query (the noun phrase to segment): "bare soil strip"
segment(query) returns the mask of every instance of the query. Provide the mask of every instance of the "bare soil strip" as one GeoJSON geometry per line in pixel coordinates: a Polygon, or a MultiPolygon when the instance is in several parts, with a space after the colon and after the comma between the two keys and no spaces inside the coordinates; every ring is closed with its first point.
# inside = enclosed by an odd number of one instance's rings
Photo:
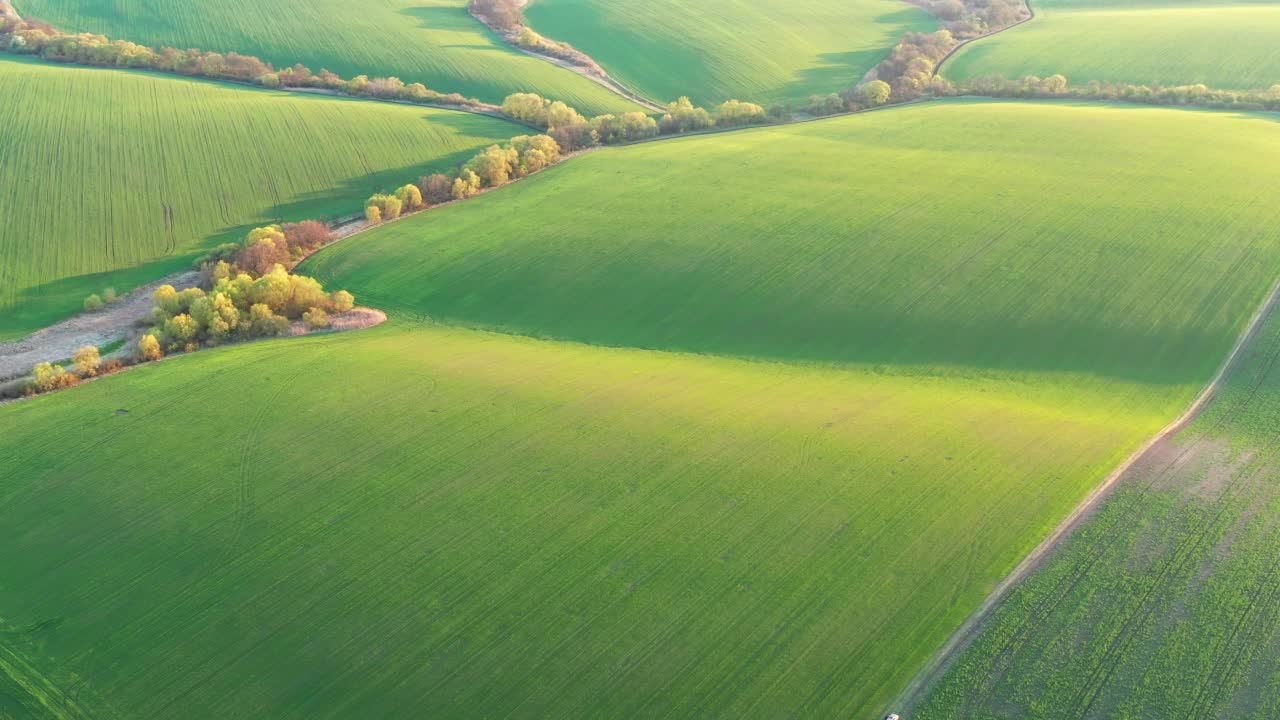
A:
{"type": "Polygon", "coordinates": [[[1211,380],[1183,414],[1168,424],[1113,471],[1038,545],[996,586],[982,603],[916,675],[894,702],[894,711],[909,711],[922,699],[984,628],[992,613],[1012,588],[1040,566],[1050,552],[1100,505],[1117,483],[1146,455],[1159,450],[1159,446],[1194,421],[1203,411],[1235,367],[1244,349],[1256,336],[1262,324],[1271,313],[1280,299],[1280,282],[1277,282],[1250,320],[1245,329],[1211,380]]]}
{"type": "Polygon", "coordinates": [[[169,284],[180,290],[194,286],[198,280],[198,273],[188,271],[171,275],[138,288],[121,299],[99,311],[83,313],[40,330],[21,340],[0,343],[0,381],[26,375],[36,365],[43,362],[54,362],[70,358],[78,348],[91,345],[100,347],[126,338],[138,320],[149,317],[153,305],[152,294],[162,285],[169,284]]]}

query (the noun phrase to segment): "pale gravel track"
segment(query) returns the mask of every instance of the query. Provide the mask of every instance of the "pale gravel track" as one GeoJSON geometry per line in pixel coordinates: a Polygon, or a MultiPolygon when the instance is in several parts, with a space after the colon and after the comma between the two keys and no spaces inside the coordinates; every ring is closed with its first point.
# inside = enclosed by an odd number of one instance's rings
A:
{"type": "Polygon", "coordinates": [[[1151,450],[1185,428],[1201,414],[1235,368],[1244,348],[1256,337],[1263,323],[1271,314],[1280,298],[1280,282],[1277,282],[1257,310],[1213,377],[1184,413],[1164,427],[1116,468],[1040,543],[990,592],[988,596],[916,675],[894,702],[889,711],[907,713],[915,707],[985,627],[986,622],[1011,589],[1037,569],[1051,552],[1089,515],[1096,509],[1121,479],[1151,450]]]}
{"type": "Polygon", "coordinates": [[[1037,17],[1030,0],[1022,0],[1029,13],[1028,17],[1011,24],[985,34],[962,41],[945,54],[936,64],[933,73],[935,77],[940,74],[945,63],[964,47],[972,43],[989,38],[1032,21],[1037,17]]]}
{"type": "Polygon", "coordinates": [[[198,273],[189,271],[170,275],[136,289],[118,301],[98,311],[82,313],[40,330],[20,340],[0,343],[0,381],[25,376],[38,363],[66,360],[79,348],[91,345],[101,347],[128,338],[137,321],[149,317],[153,305],[152,294],[162,285],[169,284],[180,290],[195,286],[198,280],[198,273]]]}

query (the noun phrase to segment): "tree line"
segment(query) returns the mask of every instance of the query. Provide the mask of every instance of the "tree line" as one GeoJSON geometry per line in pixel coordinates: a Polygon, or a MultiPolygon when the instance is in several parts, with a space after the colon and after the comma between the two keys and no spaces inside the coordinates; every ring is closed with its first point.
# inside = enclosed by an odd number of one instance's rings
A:
{"type": "Polygon", "coordinates": [[[393,190],[372,195],[365,202],[365,220],[376,224],[437,205],[474,196],[485,189],[497,187],[537,172],[560,162],[566,153],[597,146],[644,140],[663,134],[678,133],[715,127],[732,127],[766,122],[768,118],[762,106],[734,100],[722,103],[715,114],[694,105],[685,96],[672,103],[659,121],[641,112],[630,112],[619,115],[605,114],[589,119],[561,101],[552,101],[532,93],[516,93],[507,97],[502,106],[503,113],[522,122],[546,130],[546,134],[517,136],[505,145],[493,145],[479,152],[453,172],[431,174],[393,190]]]}
{"type": "Polygon", "coordinates": [[[468,6],[470,13],[484,24],[501,35],[511,44],[532,52],[552,57],[589,70],[601,76],[606,75],[605,71],[588,55],[578,50],[568,43],[554,40],[541,35],[527,25],[520,5],[514,0],[472,0],[468,6]]]}
{"type": "Polygon", "coordinates": [[[248,83],[270,88],[313,88],[346,95],[476,109],[492,110],[493,106],[457,93],[442,93],[428,88],[421,83],[405,83],[396,77],[376,78],[360,75],[348,80],[325,69],[315,72],[301,64],[277,70],[273,65],[253,56],[232,52],[224,54],[196,49],[155,48],[123,40],[111,40],[102,35],[63,32],[46,23],[0,14],[0,50],[18,54],[36,55],[50,61],[90,66],[145,69],[189,76],[248,83]]]}

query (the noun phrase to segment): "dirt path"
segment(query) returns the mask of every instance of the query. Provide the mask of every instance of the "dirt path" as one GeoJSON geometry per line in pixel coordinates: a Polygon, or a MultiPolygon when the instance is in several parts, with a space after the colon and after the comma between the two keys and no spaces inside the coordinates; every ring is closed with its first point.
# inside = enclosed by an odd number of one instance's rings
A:
{"type": "Polygon", "coordinates": [[[87,345],[100,347],[128,337],[139,319],[149,317],[152,306],[152,294],[160,285],[171,284],[180,290],[195,286],[199,275],[194,272],[184,272],[171,275],[138,288],[118,301],[99,311],[82,313],[40,330],[22,340],[0,343],[0,381],[26,375],[36,365],[42,362],[54,362],[70,358],[76,350],[87,345]]]}
{"type": "MultiPolygon", "coordinates": [[[[575,73],[593,82],[630,101],[656,112],[665,112],[666,108],[658,103],[637,93],[611,77],[595,59],[580,50],[574,49],[591,63],[594,67],[586,67],[552,56],[530,50],[519,46],[513,39],[514,32],[504,31],[496,27],[484,16],[475,12],[473,8],[469,7],[469,14],[503,39],[509,47],[532,57],[549,62],[557,66],[575,73]]],[[[522,12],[530,4],[530,0],[517,0],[516,5],[522,12]]]]}
{"type": "Polygon", "coordinates": [[[933,76],[939,76],[946,62],[965,46],[974,42],[988,38],[1032,21],[1037,17],[1030,0],[1023,1],[1029,13],[1028,17],[1006,26],[979,36],[962,41],[945,54],[935,65],[933,76]]]}
{"type": "Polygon", "coordinates": [[[1168,424],[1113,471],[1039,544],[995,587],[983,602],[925,665],[893,703],[892,711],[905,713],[913,709],[983,629],[991,614],[1011,589],[1039,567],[1051,551],[1100,505],[1117,483],[1141,460],[1166,440],[1182,430],[1200,415],[1234,369],[1244,349],[1256,336],[1265,319],[1271,314],[1280,299],[1280,282],[1277,282],[1252,318],[1211,380],[1183,414],[1168,424]]]}

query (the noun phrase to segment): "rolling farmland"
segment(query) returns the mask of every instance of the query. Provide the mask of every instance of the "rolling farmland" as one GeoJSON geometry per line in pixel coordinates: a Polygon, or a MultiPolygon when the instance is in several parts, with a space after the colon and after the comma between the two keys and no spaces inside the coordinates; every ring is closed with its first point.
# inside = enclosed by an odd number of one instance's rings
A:
{"type": "Polygon", "coordinates": [[[315,71],[326,68],[341,75],[398,76],[406,82],[420,82],[442,92],[457,92],[496,104],[513,92],[537,92],[566,102],[589,114],[642,109],[579,75],[513,49],[467,13],[465,0],[382,0],[372,3],[353,3],[342,0],[221,0],[217,2],[191,2],[187,0],[16,0],[15,5],[24,16],[45,19],[66,30],[95,32],[147,44],[251,54],[280,66],[302,63],[315,71]]]}
{"type": "Polygon", "coordinates": [[[249,224],[357,212],[368,193],[409,181],[428,168],[448,166],[468,157],[475,149],[523,130],[500,120],[469,114],[351,100],[276,93],[144,73],[75,68],[0,57],[0,92],[7,100],[0,108],[0,228],[0,337],[21,335],[79,310],[83,297],[111,286],[121,292],[187,266],[199,249],[240,236],[249,224]]]}
{"type": "MultiPolygon", "coordinates": [[[[0,511],[4,650],[26,685],[58,688],[91,716],[277,717],[696,716],[848,715],[884,702],[1043,526],[1161,419],[1118,401],[1143,389],[1111,382],[1116,393],[1024,391],[1013,384],[961,379],[929,379],[549,342],[395,322],[361,333],[232,347],[179,358],[33,402],[0,407],[0,511]],[[200,437],[201,452],[179,450],[200,437]]],[[[0,693],[10,702],[35,702],[21,693],[0,693]]]]}
{"type": "Polygon", "coordinates": [[[813,362],[851,362],[882,366],[886,372],[988,374],[1059,372],[1181,386],[1181,401],[1209,377],[1273,281],[1280,240],[1270,201],[1280,190],[1280,173],[1270,160],[1280,149],[1280,126],[1266,116],[1085,104],[945,101],[826,121],[601,150],[485,197],[389,227],[318,257],[307,269],[325,279],[346,284],[382,308],[427,312],[436,320],[529,335],[593,343],[813,362]]]}
{"type": "Polygon", "coordinates": [[[944,67],[944,76],[955,79],[1001,75],[1014,80],[1028,75],[1047,76],[1060,72],[1076,85],[1094,80],[1140,84],[1187,85],[1202,83],[1214,88],[1241,90],[1265,89],[1280,83],[1280,49],[1274,41],[1280,33],[1280,3],[1149,3],[1032,2],[1037,10],[1036,20],[961,49],[944,67]]]}
{"type": "Polygon", "coordinates": [[[1277,548],[1280,544],[1280,468],[1277,464],[1277,429],[1280,425],[1280,316],[1273,316],[1219,396],[1200,418],[1126,475],[1112,496],[1046,563],[1015,590],[912,718],[983,718],[1275,717],[1280,711],[1280,629],[1277,625],[1277,548]]]}
{"type": "Polygon", "coordinates": [[[9,540],[0,546],[0,654],[7,676],[0,707],[14,715],[44,705],[78,716],[303,717],[861,716],[884,706],[1005,573],[1105,474],[1187,404],[1218,363],[1274,280],[1280,236],[1266,209],[1280,178],[1267,156],[1280,140],[1274,121],[1258,116],[1062,103],[939,102],[849,118],[593,152],[508,188],[366,233],[316,255],[303,269],[390,312],[392,321],[374,330],[206,350],[0,410],[0,525],[9,540]]]}
{"type": "Polygon", "coordinates": [[[939,23],[922,10],[889,0],[857,0],[835,4],[822,0],[770,0],[764,3],[730,0],[693,3],[682,0],[667,0],[641,5],[598,0],[537,0],[527,12],[531,25],[545,35],[574,44],[600,62],[613,77],[649,96],[665,102],[686,94],[699,103],[714,104],[733,98],[755,102],[804,104],[811,95],[845,91],[884,58],[904,33],[917,31],[932,32],[939,23]]]}

